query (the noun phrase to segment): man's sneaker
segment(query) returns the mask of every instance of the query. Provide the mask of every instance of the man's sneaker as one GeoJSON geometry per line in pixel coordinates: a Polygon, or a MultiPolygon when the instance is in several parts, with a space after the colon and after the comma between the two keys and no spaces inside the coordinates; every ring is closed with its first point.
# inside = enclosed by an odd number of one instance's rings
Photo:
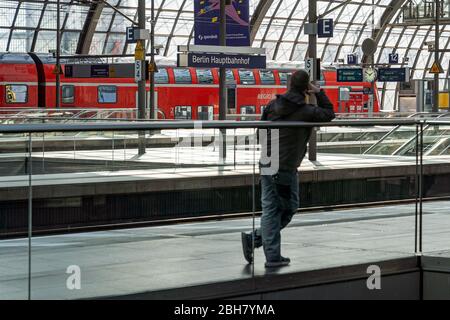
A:
{"type": "Polygon", "coordinates": [[[241,237],[243,252],[244,256],[247,262],[250,264],[253,262],[252,243],[252,236],[243,232],[241,233],[241,237]]]}
{"type": "Polygon", "coordinates": [[[268,261],[265,263],[265,267],[268,268],[276,268],[285,266],[289,265],[290,261],[290,259],[286,257],[280,257],[282,258],[278,261],[268,261]]]}

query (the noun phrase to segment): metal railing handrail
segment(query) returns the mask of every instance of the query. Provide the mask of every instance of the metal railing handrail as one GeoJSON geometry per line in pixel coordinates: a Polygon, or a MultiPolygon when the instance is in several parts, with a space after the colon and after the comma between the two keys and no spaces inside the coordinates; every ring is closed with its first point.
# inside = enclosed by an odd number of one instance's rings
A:
{"type": "Polygon", "coordinates": [[[155,130],[182,129],[196,129],[200,128],[207,129],[243,129],[248,128],[252,129],[299,128],[328,127],[353,126],[359,127],[372,126],[413,125],[426,120],[410,119],[361,119],[357,120],[337,120],[330,122],[321,122],[317,123],[311,122],[285,121],[280,122],[266,121],[247,121],[243,122],[229,121],[162,121],[125,123],[121,122],[115,122],[72,124],[0,124],[0,133],[28,133],[59,132],[72,132],[76,131],[80,132],[95,131],[132,131],[155,130]]]}

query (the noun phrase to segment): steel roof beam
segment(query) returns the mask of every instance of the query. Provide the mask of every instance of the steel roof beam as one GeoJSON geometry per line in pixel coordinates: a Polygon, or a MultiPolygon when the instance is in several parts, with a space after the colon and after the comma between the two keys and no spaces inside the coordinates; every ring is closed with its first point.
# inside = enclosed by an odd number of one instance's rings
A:
{"type": "Polygon", "coordinates": [[[251,46],[261,25],[263,20],[274,1],[275,0],[260,0],[255,10],[250,22],[250,42],[251,46]]]}
{"type": "Polygon", "coordinates": [[[104,7],[105,7],[105,3],[102,1],[93,1],[90,5],[89,11],[86,18],[83,28],[80,34],[79,40],[77,45],[76,54],[87,54],[89,53],[95,31],[104,7]]]}

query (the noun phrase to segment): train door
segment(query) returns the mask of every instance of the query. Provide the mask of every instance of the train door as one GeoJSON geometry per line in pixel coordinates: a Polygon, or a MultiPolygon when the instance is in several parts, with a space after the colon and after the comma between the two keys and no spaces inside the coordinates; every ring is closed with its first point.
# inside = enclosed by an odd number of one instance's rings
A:
{"type": "Polygon", "coordinates": [[[236,114],[236,93],[237,91],[236,86],[229,86],[231,85],[227,86],[227,113],[232,114],[236,114]]]}
{"type": "MultiPolygon", "coordinates": [[[[158,109],[158,92],[156,91],[154,92],[155,102],[155,108],[153,117],[149,117],[148,118],[154,119],[158,119],[158,114],[162,115],[161,114],[161,113],[158,109]]],[[[146,100],[147,108],[147,112],[148,116],[150,116],[150,97],[151,95],[149,90],[147,93],[147,102],[146,100]]],[[[163,119],[165,116],[164,114],[163,119]]]]}
{"type": "Polygon", "coordinates": [[[200,120],[214,120],[214,110],[213,106],[199,106],[197,110],[197,119],[200,120]]]}

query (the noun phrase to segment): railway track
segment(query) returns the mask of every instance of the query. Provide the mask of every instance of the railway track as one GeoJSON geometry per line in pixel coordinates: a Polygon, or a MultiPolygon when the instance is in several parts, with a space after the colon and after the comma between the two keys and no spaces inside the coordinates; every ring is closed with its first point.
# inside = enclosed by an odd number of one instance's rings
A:
{"type": "MultiPolygon", "coordinates": [[[[231,213],[227,214],[209,215],[194,217],[190,217],[169,219],[149,220],[135,221],[115,223],[88,225],[69,226],[41,229],[32,231],[32,236],[41,236],[87,232],[105,231],[146,227],[178,224],[185,223],[192,223],[216,221],[235,219],[241,219],[261,216],[261,211],[253,212],[231,213]]],[[[392,200],[371,202],[324,206],[309,207],[299,209],[297,214],[305,214],[317,212],[376,207],[382,206],[406,204],[414,204],[418,199],[404,199],[402,200],[392,200]]],[[[28,231],[18,231],[16,232],[8,232],[0,234],[0,239],[19,238],[28,237],[28,231]]],[[[450,200],[450,196],[444,196],[440,197],[430,197],[422,199],[425,202],[450,200]]],[[[395,212],[392,217],[396,216],[395,212]]],[[[346,222],[344,220],[339,222],[346,222]]]]}

